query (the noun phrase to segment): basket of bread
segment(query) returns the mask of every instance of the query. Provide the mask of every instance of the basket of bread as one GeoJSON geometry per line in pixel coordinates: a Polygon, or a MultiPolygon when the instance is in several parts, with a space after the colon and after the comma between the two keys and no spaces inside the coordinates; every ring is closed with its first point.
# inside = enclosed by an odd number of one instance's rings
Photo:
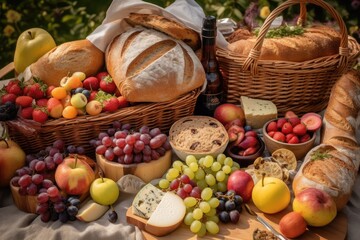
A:
{"type": "Polygon", "coordinates": [[[281,116],[288,110],[295,109],[300,113],[313,112],[318,112],[324,109],[328,102],[331,88],[338,78],[356,63],[360,50],[359,44],[352,37],[348,36],[345,25],[341,17],[333,7],[324,1],[320,0],[311,0],[305,2],[317,5],[331,15],[338,25],[338,30],[324,25],[312,26],[306,25],[306,3],[298,0],[287,0],[271,12],[260,29],[250,30],[238,29],[228,37],[229,44],[226,49],[218,49],[218,56],[221,68],[228,82],[228,102],[238,104],[241,95],[272,101],[278,106],[278,110],[281,116]],[[301,5],[297,26],[283,25],[274,28],[272,25],[280,14],[286,9],[297,4],[301,5]]]}
{"type": "Polygon", "coordinates": [[[1,101],[4,108],[6,102],[12,102],[13,113],[10,119],[4,119],[10,135],[26,152],[37,152],[56,139],[63,139],[68,144],[85,147],[86,151],[91,155],[89,140],[96,137],[100,132],[106,131],[116,119],[138,128],[144,125],[160,128],[164,132],[169,130],[172,123],[181,118],[193,114],[196,100],[205,79],[205,74],[200,61],[195,52],[200,46],[199,33],[171,19],[160,15],[132,13],[122,21],[126,26],[124,31],[113,38],[108,45],[106,51],[99,50],[89,39],[70,41],[57,46],[50,45],[43,55],[24,69],[25,53],[27,48],[25,39],[42,40],[41,34],[50,35],[40,29],[28,29],[19,38],[13,65],[9,65],[7,69],[15,68],[15,73],[22,73],[2,88],[1,101]],[[12,87],[20,91],[11,90],[12,87]]]}

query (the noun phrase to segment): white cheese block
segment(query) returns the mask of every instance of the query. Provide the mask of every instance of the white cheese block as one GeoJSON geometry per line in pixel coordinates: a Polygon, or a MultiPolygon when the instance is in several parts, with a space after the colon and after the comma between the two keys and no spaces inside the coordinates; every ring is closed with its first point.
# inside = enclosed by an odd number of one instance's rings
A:
{"type": "Polygon", "coordinates": [[[265,123],[270,120],[273,119],[277,118],[277,109],[276,105],[271,101],[251,98],[245,96],[241,96],[241,106],[244,111],[246,122],[246,124],[251,126],[251,127],[255,129],[262,128],[265,123]]]}
{"type": "Polygon", "coordinates": [[[108,210],[109,208],[109,206],[102,205],[95,202],[91,199],[87,201],[85,205],[80,208],[78,213],[76,216],[77,219],[84,222],[91,222],[96,220],[103,216],[108,210]]]}
{"type": "Polygon", "coordinates": [[[171,192],[166,192],[166,193],[161,200],[161,201],[147,222],[147,225],[152,225],[158,227],[169,227],[177,224],[182,221],[184,217],[186,212],[186,208],[183,199],[182,199],[177,195],[171,192]]]}
{"type": "Polygon", "coordinates": [[[149,183],[142,188],[135,197],[132,204],[133,208],[133,214],[144,218],[149,219],[159,204],[163,197],[165,193],[151,184],[149,183]]]}

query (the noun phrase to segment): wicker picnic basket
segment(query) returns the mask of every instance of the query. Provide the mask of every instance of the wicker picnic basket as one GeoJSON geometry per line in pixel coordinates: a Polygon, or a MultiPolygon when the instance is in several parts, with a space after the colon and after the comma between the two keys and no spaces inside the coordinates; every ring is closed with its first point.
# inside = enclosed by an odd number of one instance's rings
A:
{"type": "MultiPolygon", "coordinates": [[[[62,118],[49,120],[43,124],[38,123],[32,120],[28,120],[20,118],[5,122],[10,138],[17,142],[26,153],[35,153],[45,148],[53,143],[57,139],[63,139],[67,145],[84,146],[87,155],[91,156],[95,155],[94,149],[90,146],[89,141],[97,137],[99,133],[105,131],[112,126],[112,124],[116,119],[123,124],[130,123],[133,128],[139,129],[141,126],[146,125],[152,128],[157,127],[161,129],[166,134],[173,123],[177,120],[183,117],[188,116],[193,114],[197,98],[200,93],[201,87],[180,96],[173,100],[165,102],[151,103],[140,103],[135,105],[120,109],[113,113],[102,113],[96,116],[86,115],[77,117],[73,119],[68,119],[62,118]]],[[[6,70],[0,70],[4,74],[13,69],[13,65],[8,65],[6,70]]]]}
{"type": "Polygon", "coordinates": [[[261,28],[255,44],[248,56],[239,55],[224,49],[218,49],[217,54],[220,67],[228,84],[227,97],[227,101],[231,103],[239,104],[240,96],[245,96],[262,99],[271,100],[277,105],[280,117],[288,110],[294,111],[298,114],[302,114],[308,112],[319,112],[326,108],[332,86],[338,78],[355,64],[360,52],[360,47],[354,38],[348,37],[345,24],[343,20],[332,6],[321,0],[288,0],[272,11],[265,21],[261,28]],[[300,12],[298,20],[298,24],[304,24],[306,17],[306,8],[305,4],[307,2],[315,4],[325,9],[337,21],[341,35],[339,54],[334,55],[301,62],[259,60],[260,53],[265,36],[275,18],[283,11],[289,7],[296,4],[300,4],[300,12]]]}

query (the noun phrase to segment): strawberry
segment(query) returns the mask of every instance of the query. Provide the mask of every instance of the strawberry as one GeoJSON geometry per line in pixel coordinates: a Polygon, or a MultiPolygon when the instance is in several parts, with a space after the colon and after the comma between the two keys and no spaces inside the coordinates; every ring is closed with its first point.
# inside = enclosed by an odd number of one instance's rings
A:
{"type": "Polygon", "coordinates": [[[283,118],[279,118],[277,121],[277,127],[280,131],[281,130],[283,125],[287,122],[287,119],[283,118]]]}
{"type": "Polygon", "coordinates": [[[293,136],[288,142],[290,144],[296,144],[300,142],[299,138],[297,136],[293,136]]]}
{"type": "Polygon", "coordinates": [[[293,133],[297,135],[297,136],[301,136],[306,134],[307,133],[307,129],[305,125],[306,124],[301,123],[297,124],[297,125],[293,127],[293,133]]]}
{"type": "Polygon", "coordinates": [[[285,122],[282,127],[281,130],[281,132],[285,134],[285,135],[293,132],[293,128],[291,124],[292,123],[286,122],[285,122]]]}
{"type": "Polygon", "coordinates": [[[101,72],[96,75],[100,82],[100,89],[108,93],[114,94],[115,93],[117,88],[115,83],[111,77],[107,72],[101,72]]]}
{"type": "Polygon", "coordinates": [[[41,123],[45,123],[46,122],[48,118],[48,114],[45,108],[37,107],[33,110],[32,115],[32,117],[34,121],[41,123]]]}
{"type": "Polygon", "coordinates": [[[47,107],[47,105],[48,99],[46,98],[43,98],[36,100],[36,105],[42,107],[47,107]]]}
{"type": "Polygon", "coordinates": [[[83,88],[88,89],[86,90],[91,90],[95,91],[99,89],[100,84],[100,80],[96,77],[92,77],[94,76],[86,78],[83,82],[83,88]]]}
{"type": "Polygon", "coordinates": [[[21,109],[20,114],[21,117],[25,119],[32,119],[33,109],[34,111],[33,107],[29,106],[31,107],[26,107],[21,109]]]}
{"type": "Polygon", "coordinates": [[[18,96],[22,95],[23,91],[19,85],[17,84],[12,85],[8,90],[8,93],[10,93],[14,94],[18,96]]]}
{"type": "Polygon", "coordinates": [[[31,106],[33,101],[33,98],[29,96],[18,96],[16,99],[15,103],[20,106],[24,108],[27,107],[31,106]]]}
{"type": "Polygon", "coordinates": [[[285,142],[286,138],[285,140],[285,135],[281,132],[275,132],[273,136],[273,140],[274,139],[281,142],[285,142]]]}
{"type": "Polygon", "coordinates": [[[96,91],[91,91],[90,94],[90,96],[88,100],[89,102],[93,100],[95,100],[96,97],[98,92],[96,91]]]}
{"type": "Polygon", "coordinates": [[[5,104],[6,102],[10,102],[15,103],[17,97],[18,96],[12,93],[5,93],[5,94],[1,96],[1,104],[5,104]]]}
{"type": "Polygon", "coordinates": [[[40,99],[45,97],[47,92],[47,85],[39,82],[35,82],[35,83],[31,85],[27,85],[24,89],[24,95],[26,95],[34,98],[35,99],[40,99]]]}
{"type": "Polygon", "coordinates": [[[276,132],[277,130],[277,122],[275,121],[271,121],[273,122],[270,122],[267,126],[266,130],[268,133],[273,131],[276,132]]]}
{"type": "Polygon", "coordinates": [[[117,98],[119,102],[119,108],[121,108],[129,106],[129,103],[124,96],[118,96],[117,98]]]}
{"type": "Polygon", "coordinates": [[[119,108],[119,102],[117,98],[115,97],[111,97],[111,98],[104,101],[103,104],[103,111],[114,112],[119,108]]]}

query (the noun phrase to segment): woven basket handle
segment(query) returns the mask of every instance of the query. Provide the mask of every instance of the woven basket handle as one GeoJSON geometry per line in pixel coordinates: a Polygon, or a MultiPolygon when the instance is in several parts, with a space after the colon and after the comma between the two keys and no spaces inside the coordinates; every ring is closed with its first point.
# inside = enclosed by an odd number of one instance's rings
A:
{"type": "Polygon", "coordinates": [[[288,0],[280,5],[271,12],[260,29],[259,34],[257,38],[254,46],[251,50],[245,61],[243,66],[243,70],[250,70],[253,75],[257,74],[258,59],[260,55],[265,36],[275,18],[283,11],[289,7],[296,4],[300,4],[300,15],[298,19],[298,24],[304,24],[306,16],[306,9],[305,4],[309,2],[314,4],[320,6],[329,12],[331,15],[337,22],[339,24],[341,37],[339,51],[340,59],[338,65],[338,71],[342,72],[347,66],[348,62],[349,51],[348,46],[348,36],[346,27],[344,21],[334,8],[329,4],[322,0],[288,0]]]}

